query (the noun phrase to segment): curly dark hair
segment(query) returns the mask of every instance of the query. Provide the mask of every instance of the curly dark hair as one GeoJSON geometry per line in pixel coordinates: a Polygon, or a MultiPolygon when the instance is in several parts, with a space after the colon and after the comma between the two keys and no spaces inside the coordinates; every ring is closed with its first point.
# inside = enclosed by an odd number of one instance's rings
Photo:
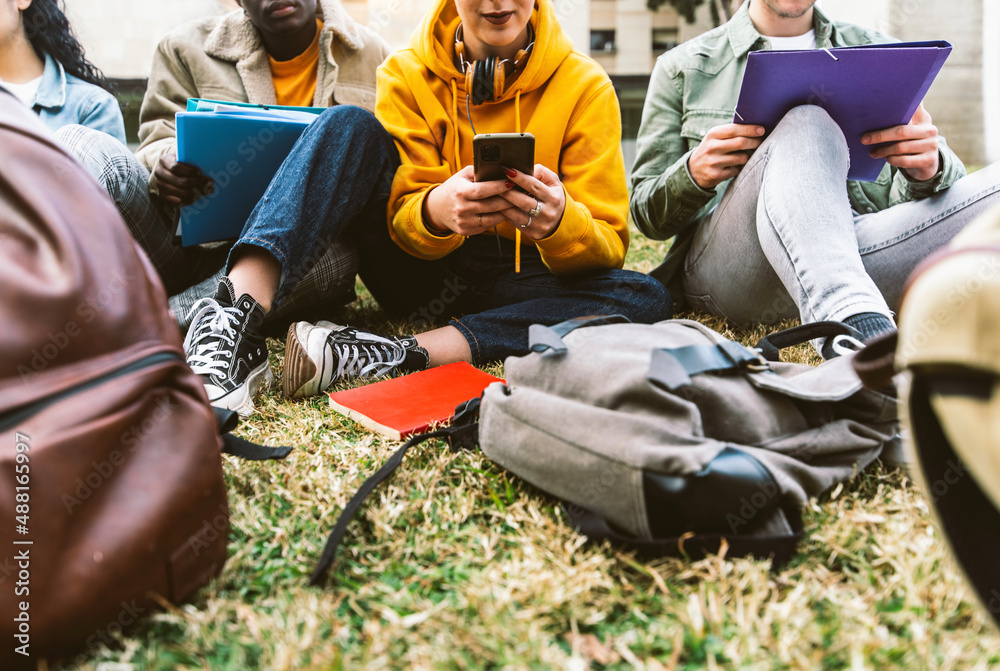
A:
{"type": "Polygon", "coordinates": [[[65,72],[110,91],[109,85],[103,73],[85,57],[83,47],[74,35],[67,18],[58,0],[35,0],[21,13],[24,33],[39,56],[43,58],[47,54],[64,66],[65,72]]]}

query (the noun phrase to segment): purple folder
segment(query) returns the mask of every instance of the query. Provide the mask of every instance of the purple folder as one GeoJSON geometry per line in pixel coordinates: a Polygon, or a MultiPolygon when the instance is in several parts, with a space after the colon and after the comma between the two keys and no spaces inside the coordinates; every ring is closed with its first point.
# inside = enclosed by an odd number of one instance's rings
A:
{"type": "Polygon", "coordinates": [[[847,140],[850,154],[849,180],[874,181],[885,163],[884,159],[873,159],[868,155],[874,145],[864,146],[860,141],[864,133],[909,122],[952,49],[952,45],[944,41],[885,44],[798,51],[756,51],[749,54],[734,118],[735,123],[762,125],[769,133],[789,110],[802,104],[814,104],[824,108],[841,128],[847,140]]]}

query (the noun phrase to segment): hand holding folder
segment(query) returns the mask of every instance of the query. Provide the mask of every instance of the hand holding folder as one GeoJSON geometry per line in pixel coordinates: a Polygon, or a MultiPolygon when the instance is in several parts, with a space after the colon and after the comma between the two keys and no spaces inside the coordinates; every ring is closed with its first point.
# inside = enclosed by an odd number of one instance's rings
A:
{"type": "Polygon", "coordinates": [[[850,154],[849,180],[875,181],[886,159],[872,159],[868,153],[877,145],[863,145],[862,138],[865,133],[905,124],[910,121],[952,49],[948,42],[927,42],[897,43],[799,51],[757,51],[749,54],[734,119],[735,123],[761,125],[770,133],[789,110],[799,105],[812,104],[824,108],[844,132],[850,154]]]}
{"type": "Polygon", "coordinates": [[[187,111],[176,114],[177,160],[194,165],[213,180],[213,192],[180,209],[180,230],[183,246],[239,237],[252,211],[305,128],[322,113],[323,108],[267,106],[196,99],[189,99],[187,111]]]}

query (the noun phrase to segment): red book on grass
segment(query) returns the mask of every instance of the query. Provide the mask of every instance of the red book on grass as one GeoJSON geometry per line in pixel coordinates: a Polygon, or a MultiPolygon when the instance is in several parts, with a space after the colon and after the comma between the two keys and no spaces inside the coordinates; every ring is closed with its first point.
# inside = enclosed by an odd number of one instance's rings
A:
{"type": "Polygon", "coordinates": [[[468,363],[457,362],[352,389],[329,394],[331,408],[376,432],[396,440],[424,431],[432,424],[449,420],[453,417],[456,407],[463,402],[479,396],[488,385],[503,380],[478,369],[468,363]]]}

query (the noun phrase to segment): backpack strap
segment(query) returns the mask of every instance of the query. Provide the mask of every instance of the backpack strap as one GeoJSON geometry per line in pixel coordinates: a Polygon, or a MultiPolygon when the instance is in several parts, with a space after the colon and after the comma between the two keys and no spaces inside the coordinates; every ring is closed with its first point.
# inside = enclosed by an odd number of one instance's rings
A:
{"type": "Polygon", "coordinates": [[[562,338],[578,328],[621,323],[631,323],[628,318],[619,314],[612,315],[595,315],[579,317],[564,321],[550,327],[539,324],[533,324],[529,326],[529,350],[540,353],[551,349],[553,353],[565,353],[567,349],[562,338]]]}
{"type": "Polygon", "coordinates": [[[826,338],[840,336],[848,336],[862,342],[865,338],[859,331],[844,323],[835,321],[821,321],[801,325],[767,335],[757,343],[756,348],[764,359],[771,361],[780,361],[780,349],[802,344],[814,339],[826,338]]]}
{"type": "Polygon", "coordinates": [[[895,352],[898,342],[898,331],[894,331],[882,335],[867,343],[866,347],[858,352],[853,358],[852,363],[855,371],[866,386],[871,389],[879,389],[891,384],[896,371],[895,364],[895,352]]]}
{"type": "Polygon", "coordinates": [[[451,452],[463,449],[474,449],[478,441],[478,422],[480,398],[475,398],[456,407],[456,415],[449,427],[413,436],[401,446],[377,472],[366,480],[345,506],[326,542],[324,549],[310,580],[310,585],[318,585],[331,565],[348,526],[366,499],[378,485],[390,477],[401,464],[407,452],[413,447],[433,438],[447,438],[451,452]]]}
{"type": "Polygon", "coordinates": [[[292,446],[272,447],[252,442],[240,437],[229,434],[221,435],[223,443],[223,452],[249,461],[283,460],[292,452],[292,446]]]}
{"type": "Polygon", "coordinates": [[[276,460],[283,460],[292,452],[292,447],[285,446],[276,448],[255,443],[229,433],[238,426],[239,416],[235,411],[213,407],[213,409],[223,446],[222,452],[251,461],[276,460]]]}
{"type": "Polygon", "coordinates": [[[671,349],[661,348],[652,351],[647,380],[656,385],[669,391],[673,391],[691,384],[691,376],[707,372],[738,371],[750,370],[755,371],[767,370],[768,365],[759,354],[733,341],[725,341],[714,345],[694,345],[671,349]]]}

